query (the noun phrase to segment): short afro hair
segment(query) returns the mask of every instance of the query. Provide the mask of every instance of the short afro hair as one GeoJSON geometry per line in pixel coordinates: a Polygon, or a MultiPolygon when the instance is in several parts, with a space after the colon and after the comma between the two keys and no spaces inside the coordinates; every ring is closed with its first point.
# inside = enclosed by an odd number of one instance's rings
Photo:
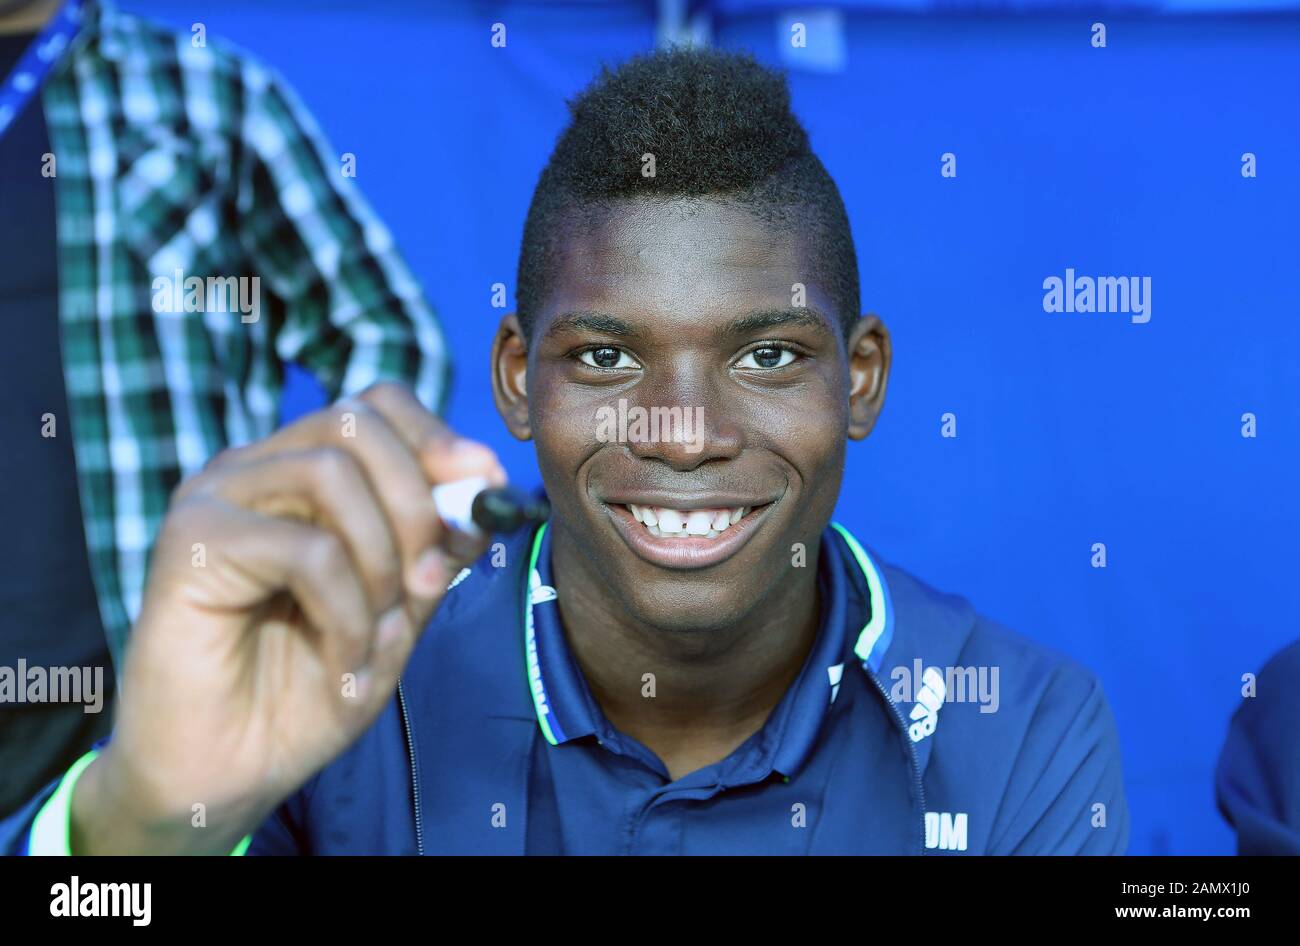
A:
{"type": "Polygon", "coordinates": [[[635,57],[613,71],[607,67],[569,106],[571,117],[538,181],[525,223],[517,280],[518,319],[527,339],[555,269],[555,252],[564,239],[565,224],[586,212],[606,210],[621,200],[664,198],[708,198],[735,202],[773,226],[798,226],[818,248],[808,255],[817,281],[829,294],[845,334],[859,316],[859,275],[850,225],[838,188],[810,147],[807,133],[792,112],[785,75],[758,64],[751,55],[687,46],[635,57]],[[655,174],[649,178],[642,173],[642,155],[654,154],[655,174]]]}

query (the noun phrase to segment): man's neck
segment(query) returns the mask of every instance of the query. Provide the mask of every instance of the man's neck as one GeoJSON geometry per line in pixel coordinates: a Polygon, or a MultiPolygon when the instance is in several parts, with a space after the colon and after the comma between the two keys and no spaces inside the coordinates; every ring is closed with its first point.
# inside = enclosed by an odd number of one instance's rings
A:
{"type": "Polygon", "coordinates": [[[687,632],[649,626],[633,620],[612,596],[598,591],[608,586],[560,526],[552,534],[553,563],[560,613],[566,637],[596,701],[614,726],[642,742],[659,756],[674,779],[724,758],[760,728],[798,676],[816,637],[820,611],[815,553],[805,568],[792,570],[791,579],[773,587],[768,600],[758,600],[743,619],[728,626],[687,632]],[[645,696],[645,673],[654,673],[654,697],[645,696]]]}
{"type": "MultiPolygon", "coordinates": [[[[33,1],[6,12],[0,12],[0,35],[7,35],[39,32],[49,21],[62,5],[62,0],[31,0],[33,1]]],[[[0,11],[5,7],[0,2],[0,11]]]]}

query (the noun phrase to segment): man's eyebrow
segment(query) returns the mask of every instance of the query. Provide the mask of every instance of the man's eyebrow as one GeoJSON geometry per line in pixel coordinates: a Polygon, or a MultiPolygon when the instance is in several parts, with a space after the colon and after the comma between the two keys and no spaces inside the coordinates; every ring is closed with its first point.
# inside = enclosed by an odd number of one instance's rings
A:
{"type": "Polygon", "coordinates": [[[640,332],[634,325],[621,319],[606,314],[594,312],[570,312],[557,316],[546,330],[546,337],[552,337],[565,331],[586,332],[609,335],[622,338],[630,338],[640,336],[640,332]]]}
{"type": "Polygon", "coordinates": [[[828,332],[832,331],[830,321],[817,310],[809,307],[761,311],[736,319],[722,330],[723,334],[734,336],[751,334],[766,329],[788,326],[805,326],[828,332]]]}
{"type": "MultiPolygon", "coordinates": [[[[809,307],[757,311],[734,320],[720,329],[719,334],[727,336],[749,335],[759,331],[786,326],[804,326],[833,334],[829,320],[816,309],[809,307]]],[[[562,313],[552,321],[544,334],[549,338],[567,331],[601,334],[622,338],[639,338],[643,333],[636,325],[608,314],[588,311],[562,313]]]]}

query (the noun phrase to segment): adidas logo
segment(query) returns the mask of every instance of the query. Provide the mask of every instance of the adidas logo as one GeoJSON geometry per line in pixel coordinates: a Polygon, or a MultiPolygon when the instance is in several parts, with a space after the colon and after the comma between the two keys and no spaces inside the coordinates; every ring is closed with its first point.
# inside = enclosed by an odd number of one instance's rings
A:
{"type": "Polygon", "coordinates": [[[530,603],[534,605],[554,600],[558,597],[554,587],[542,584],[539,571],[533,570],[530,580],[530,603]]]}
{"type": "Polygon", "coordinates": [[[925,670],[922,676],[922,686],[916,695],[916,701],[910,714],[913,723],[909,728],[909,735],[914,744],[933,734],[937,726],[938,713],[946,697],[947,689],[943,675],[934,666],[925,670]]]}

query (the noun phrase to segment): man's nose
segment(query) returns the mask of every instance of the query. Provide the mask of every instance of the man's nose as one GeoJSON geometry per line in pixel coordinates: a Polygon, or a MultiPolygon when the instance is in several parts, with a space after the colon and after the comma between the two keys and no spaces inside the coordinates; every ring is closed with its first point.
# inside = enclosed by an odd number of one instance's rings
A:
{"type": "MultiPolygon", "coordinates": [[[[658,459],[677,471],[687,471],[712,460],[733,459],[739,455],[744,445],[743,428],[719,408],[719,399],[701,396],[705,392],[697,390],[694,396],[677,399],[639,398],[632,403],[642,411],[643,426],[634,425],[629,418],[628,447],[634,456],[644,459],[658,459]]],[[[634,408],[629,406],[629,416],[634,408]]]]}

